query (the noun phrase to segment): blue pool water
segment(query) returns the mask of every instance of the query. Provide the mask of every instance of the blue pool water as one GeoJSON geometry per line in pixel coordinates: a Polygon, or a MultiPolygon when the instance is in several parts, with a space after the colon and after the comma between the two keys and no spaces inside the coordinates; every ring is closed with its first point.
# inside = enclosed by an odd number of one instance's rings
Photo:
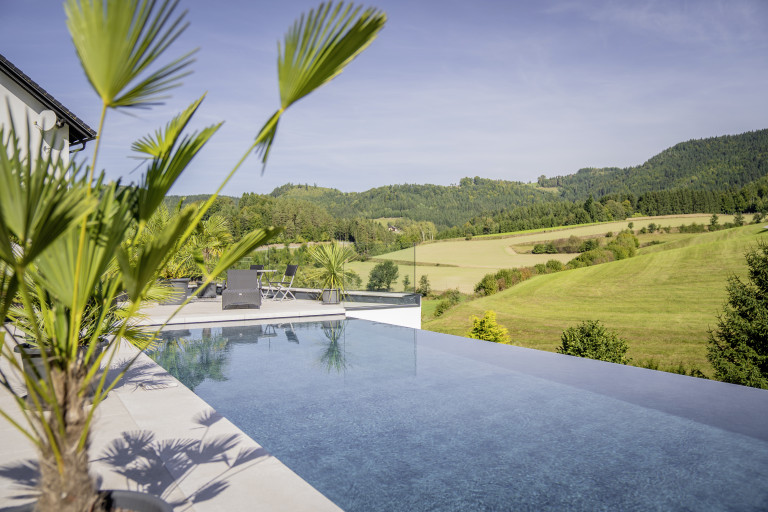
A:
{"type": "Polygon", "coordinates": [[[768,510],[768,392],[761,390],[359,320],[331,321],[165,331],[170,347],[151,355],[225,417],[346,511],[669,510],[768,510]]]}

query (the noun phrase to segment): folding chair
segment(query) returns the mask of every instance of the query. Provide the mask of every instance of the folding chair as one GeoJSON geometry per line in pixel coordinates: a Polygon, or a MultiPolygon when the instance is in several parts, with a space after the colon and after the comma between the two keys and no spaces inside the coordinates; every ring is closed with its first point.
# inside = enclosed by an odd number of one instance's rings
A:
{"type": "Polygon", "coordinates": [[[264,269],[264,265],[258,265],[252,264],[250,266],[250,270],[254,270],[259,272],[259,286],[262,299],[266,298],[271,288],[269,280],[266,275],[262,272],[264,269]],[[266,278],[266,289],[264,286],[264,281],[266,278]]]}
{"type": "Polygon", "coordinates": [[[295,299],[295,297],[291,291],[291,287],[298,269],[298,265],[288,265],[281,281],[274,282],[270,282],[270,288],[275,285],[276,287],[273,299],[282,301],[290,296],[290,299],[295,299]]]}

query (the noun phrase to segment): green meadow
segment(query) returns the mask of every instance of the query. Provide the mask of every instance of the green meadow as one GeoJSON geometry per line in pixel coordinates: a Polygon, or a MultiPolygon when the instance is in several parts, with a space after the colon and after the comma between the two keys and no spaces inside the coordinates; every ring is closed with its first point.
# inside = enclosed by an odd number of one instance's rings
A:
{"type": "MultiPolygon", "coordinates": [[[[499,323],[509,330],[514,344],[532,348],[555,351],[563,330],[584,320],[598,320],[628,340],[630,347],[629,355],[635,365],[651,359],[659,363],[661,369],[668,369],[682,363],[688,368],[694,366],[711,376],[711,369],[706,358],[706,342],[708,329],[714,326],[726,296],[725,286],[728,274],[746,275],[744,252],[760,238],[764,229],[761,224],[702,234],[674,234],[664,243],[641,248],[636,257],[605,264],[535,277],[497,294],[460,304],[437,319],[425,314],[422,328],[463,336],[470,328],[472,315],[481,316],[487,310],[495,310],[499,323]]],[[[644,226],[635,219],[635,229],[644,226]]],[[[656,239],[665,237],[656,233],[656,239]]]]}
{"type": "MultiPolygon", "coordinates": [[[[452,240],[423,244],[416,247],[417,281],[423,273],[428,276],[433,289],[438,291],[456,288],[465,293],[472,293],[475,285],[485,274],[504,268],[530,267],[553,259],[566,263],[578,255],[574,254],[530,254],[534,244],[573,236],[590,237],[604,235],[609,232],[615,233],[627,228],[629,222],[633,222],[635,232],[650,223],[674,227],[690,223],[709,224],[710,215],[681,215],[677,216],[634,218],[625,221],[591,224],[582,226],[497,235],[493,238],[476,237],[470,240],[452,240]]],[[[414,250],[409,248],[378,256],[372,261],[351,263],[350,267],[360,275],[365,286],[370,271],[378,260],[390,259],[399,263],[400,277],[395,290],[402,291],[402,278],[406,271],[413,280],[413,265],[403,262],[414,262],[414,250]]],[[[656,234],[640,235],[641,241],[647,243],[652,239],[671,240],[680,237],[675,234],[656,234]]],[[[732,221],[732,216],[720,215],[720,224],[732,221]]]]}

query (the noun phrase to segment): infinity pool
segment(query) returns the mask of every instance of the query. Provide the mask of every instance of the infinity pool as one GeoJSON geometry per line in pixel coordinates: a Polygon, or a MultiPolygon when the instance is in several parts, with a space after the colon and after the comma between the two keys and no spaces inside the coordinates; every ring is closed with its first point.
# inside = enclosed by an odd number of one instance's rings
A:
{"type": "Polygon", "coordinates": [[[354,319],[165,331],[166,346],[150,355],[217,410],[345,511],[671,510],[768,510],[768,392],[761,390],[354,319]]]}

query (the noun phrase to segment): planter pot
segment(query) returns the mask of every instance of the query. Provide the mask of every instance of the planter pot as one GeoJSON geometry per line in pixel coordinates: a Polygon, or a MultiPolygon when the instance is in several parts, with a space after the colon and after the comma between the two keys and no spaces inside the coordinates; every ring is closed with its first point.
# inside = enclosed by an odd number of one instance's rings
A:
{"type": "MultiPolygon", "coordinates": [[[[35,375],[35,368],[38,375],[45,379],[45,366],[42,357],[42,351],[29,344],[25,343],[22,346],[25,352],[22,352],[19,346],[14,347],[14,351],[21,354],[23,369],[26,374],[31,375],[35,375]]],[[[98,358],[103,351],[108,347],[109,343],[102,339],[96,347],[92,356],[92,360],[98,358]]],[[[102,373],[98,372],[95,376],[95,378],[88,390],[86,397],[91,398],[95,391],[102,373]]],[[[79,347],[78,351],[81,356],[85,355],[87,347],[79,347]]],[[[32,399],[28,394],[27,401],[30,404],[34,404],[32,399]]]]}
{"type": "Polygon", "coordinates": [[[335,305],[340,303],[340,289],[324,289],[322,292],[322,300],[323,304],[331,304],[335,305]]]}
{"type": "Polygon", "coordinates": [[[174,290],[172,296],[165,301],[159,303],[161,305],[180,305],[188,298],[188,286],[190,279],[188,278],[180,278],[178,279],[170,279],[164,281],[174,290]]]}
{"type": "Polygon", "coordinates": [[[210,283],[204,288],[197,292],[197,297],[202,298],[215,298],[217,295],[217,283],[214,282],[210,283]]]}
{"type": "MultiPolygon", "coordinates": [[[[108,506],[107,510],[115,510],[137,512],[173,512],[173,507],[160,498],[142,492],[126,490],[105,490],[106,497],[108,506]]],[[[2,509],[10,512],[35,512],[36,502],[31,503],[7,509],[2,509]]]]}

